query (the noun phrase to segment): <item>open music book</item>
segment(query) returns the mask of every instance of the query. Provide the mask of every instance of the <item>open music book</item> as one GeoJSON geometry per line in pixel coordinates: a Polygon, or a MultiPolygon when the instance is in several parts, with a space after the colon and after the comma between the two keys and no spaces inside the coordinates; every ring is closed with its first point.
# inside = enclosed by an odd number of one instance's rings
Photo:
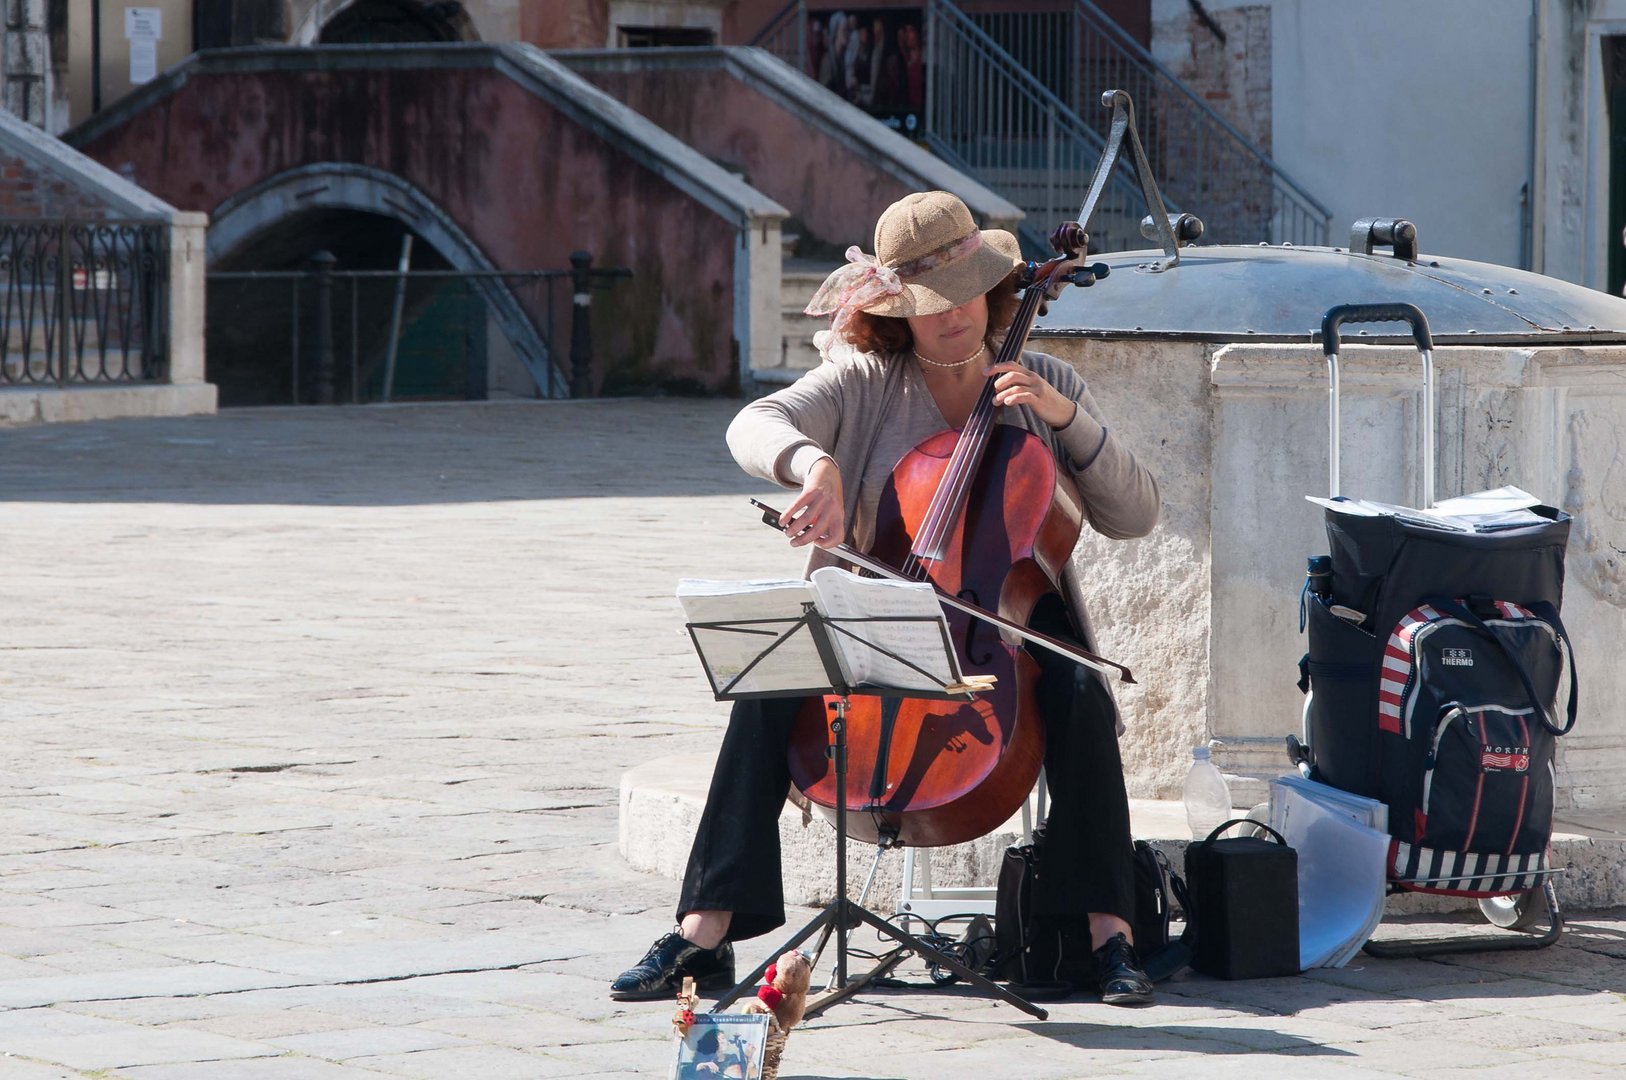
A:
{"type": "Polygon", "coordinates": [[[797,625],[809,603],[830,623],[829,639],[843,684],[856,689],[865,686],[940,692],[945,688],[986,689],[977,676],[963,676],[949,641],[942,608],[931,585],[863,577],[830,566],[815,571],[809,580],[715,581],[683,578],[676,592],[715,693],[754,694],[827,690],[833,683],[810,627],[797,625]]]}
{"type": "Polygon", "coordinates": [[[1458,532],[1481,533],[1548,523],[1553,519],[1531,509],[1541,504],[1538,498],[1516,487],[1506,486],[1437,502],[1435,506],[1420,509],[1361,499],[1306,496],[1307,500],[1338,513],[1366,517],[1390,516],[1413,525],[1458,532]]]}

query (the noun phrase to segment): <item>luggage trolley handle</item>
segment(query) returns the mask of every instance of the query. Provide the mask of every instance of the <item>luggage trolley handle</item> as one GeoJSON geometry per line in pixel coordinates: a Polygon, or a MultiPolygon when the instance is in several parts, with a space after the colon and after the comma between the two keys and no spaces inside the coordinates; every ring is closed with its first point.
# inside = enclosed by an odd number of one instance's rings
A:
{"type": "Polygon", "coordinates": [[[1327,357],[1329,380],[1329,496],[1335,498],[1340,496],[1340,462],[1339,377],[1338,373],[1339,327],[1345,323],[1407,322],[1410,326],[1423,366],[1423,509],[1434,505],[1435,466],[1432,340],[1426,317],[1418,307],[1409,303],[1385,302],[1337,305],[1324,313],[1321,332],[1323,352],[1327,357]]]}

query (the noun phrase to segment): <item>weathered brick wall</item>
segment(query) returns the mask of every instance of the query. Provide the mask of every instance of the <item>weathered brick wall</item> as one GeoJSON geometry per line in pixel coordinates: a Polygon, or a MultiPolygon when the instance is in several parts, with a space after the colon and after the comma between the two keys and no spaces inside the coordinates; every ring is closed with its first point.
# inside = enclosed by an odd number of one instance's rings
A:
{"type": "Polygon", "coordinates": [[[129,216],[111,207],[98,193],[78,187],[72,179],[43,168],[27,157],[0,148],[0,219],[24,220],[93,219],[115,219],[129,216]]]}
{"type": "Polygon", "coordinates": [[[4,9],[4,29],[0,36],[0,62],[4,69],[3,83],[0,87],[0,103],[8,111],[29,123],[42,128],[46,125],[48,99],[47,76],[50,67],[49,38],[47,33],[45,0],[7,0],[4,9]]]}
{"type": "MultiPolygon", "coordinates": [[[[593,298],[593,389],[624,394],[649,390],[728,392],[737,378],[734,334],[735,250],[741,239],[734,223],[588,127],[492,63],[479,68],[457,60],[440,69],[426,61],[410,67],[356,65],[333,72],[311,69],[307,51],[277,50],[289,58],[276,64],[227,58],[198,63],[167,95],[144,110],[113,114],[118,121],[92,131],[79,148],[96,161],[123,168],[149,192],[177,207],[213,213],[229,198],[299,168],[347,165],[390,171],[451,219],[494,266],[524,269],[561,267],[571,250],[588,250],[599,267],[629,267],[634,276],[593,298]]],[[[539,326],[545,325],[544,293],[515,290],[539,326]]]]}
{"type": "Polygon", "coordinates": [[[1153,26],[1154,54],[1213,108],[1244,133],[1255,144],[1269,153],[1271,136],[1271,8],[1264,5],[1205,11],[1214,28],[1187,5],[1180,5],[1180,15],[1158,20],[1153,26]]]}
{"type": "MultiPolygon", "coordinates": [[[[1199,12],[1184,3],[1153,22],[1153,53],[1203,101],[1268,156],[1271,146],[1271,8],[1261,5],[1199,12]]],[[[1206,221],[1209,239],[1245,243],[1271,239],[1272,191],[1269,171],[1207,125],[1183,102],[1158,103],[1158,137],[1170,163],[1170,175],[1179,178],[1169,197],[1206,221]]]]}

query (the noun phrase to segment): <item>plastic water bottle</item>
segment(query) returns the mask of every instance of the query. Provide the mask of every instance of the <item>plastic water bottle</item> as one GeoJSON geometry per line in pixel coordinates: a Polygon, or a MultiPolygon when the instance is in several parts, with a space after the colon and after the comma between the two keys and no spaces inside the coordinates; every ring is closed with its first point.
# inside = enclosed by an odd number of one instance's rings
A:
{"type": "Polygon", "coordinates": [[[1226,780],[1211,758],[1210,747],[1206,744],[1193,747],[1193,762],[1184,783],[1183,798],[1188,824],[1193,840],[1204,840],[1218,826],[1233,816],[1230,792],[1226,780]]]}
{"type": "Polygon", "coordinates": [[[1312,595],[1330,606],[1332,594],[1331,584],[1332,574],[1332,562],[1330,556],[1324,555],[1308,556],[1306,578],[1301,590],[1299,614],[1299,629],[1301,633],[1305,631],[1309,601],[1312,595]]]}

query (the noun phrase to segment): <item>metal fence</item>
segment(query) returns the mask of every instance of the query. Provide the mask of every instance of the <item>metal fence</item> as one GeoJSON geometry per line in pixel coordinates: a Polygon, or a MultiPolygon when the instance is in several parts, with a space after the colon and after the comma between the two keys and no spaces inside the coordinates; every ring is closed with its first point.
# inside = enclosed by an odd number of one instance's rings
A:
{"type": "Polygon", "coordinates": [[[1104,134],[1109,116],[1098,104],[1103,90],[1122,89],[1140,106],[1146,129],[1141,136],[1160,190],[1209,225],[1205,239],[1226,244],[1256,244],[1261,241],[1326,244],[1332,214],[1260,148],[1161,63],[1090,0],[1073,0],[1072,23],[1063,36],[1079,53],[1073,68],[1078,74],[1073,107],[1104,134]]]}
{"type": "MultiPolygon", "coordinates": [[[[1076,218],[1091,176],[1104,151],[1106,139],[952,3],[935,0],[928,6],[927,48],[932,77],[928,89],[927,144],[941,157],[1019,206],[1026,213],[1020,232],[1030,254],[1049,257],[1048,235],[1059,223],[1076,218]]],[[[1144,247],[1138,226],[1148,211],[1141,191],[1125,169],[1115,169],[1089,224],[1091,251],[1111,251],[1144,247]]],[[[1166,199],[1170,212],[1183,209],[1166,199]]]]}
{"type": "Polygon", "coordinates": [[[584,306],[576,301],[585,279],[593,288],[628,271],[592,269],[584,253],[575,254],[572,269],[495,271],[431,270],[338,270],[320,254],[308,270],[217,272],[208,274],[207,377],[219,387],[221,405],[328,404],[505,397],[565,397],[590,393],[591,337],[584,306]],[[571,345],[567,355],[551,347],[568,322],[571,345]]]}
{"type": "Polygon", "coordinates": [[[1125,90],[1137,104],[1147,156],[1163,196],[1205,220],[1208,241],[1234,243],[1267,241],[1326,245],[1331,214],[1267,154],[1090,0],[1073,0],[1068,9],[1046,12],[981,11],[967,16],[1098,133],[1105,136],[1111,113],[1098,107],[1102,92],[1111,89],[1125,90]]]}
{"type": "Polygon", "coordinates": [[[170,290],[167,222],[54,221],[0,222],[0,386],[58,386],[124,384],[164,381],[167,377],[170,290]]]}
{"type": "Polygon", "coordinates": [[[798,70],[803,70],[806,62],[807,11],[805,0],[789,0],[754,37],[750,44],[766,49],[798,70]]]}
{"type": "MultiPolygon", "coordinates": [[[[1104,91],[1121,88],[1136,102],[1149,164],[1169,210],[1187,210],[1204,219],[1208,242],[1286,242],[1323,245],[1328,242],[1330,213],[1280,166],[1089,0],[1076,0],[1047,11],[1010,11],[987,5],[969,14],[950,0],[928,0],[926,38],[928,102],[922,137],[932,151],[1021,207],[1028,215],[1023,239],[1031,248],[1048,254],[1047,232],[1078,210],[1080,177],[1090,176],[1104,143],[1112,113],[1099,104],[1104,91]]],[[[1104,197],[1091,227],[1091,248],[1105,251],[1145,246],[1138,229],[1144,202],[1128,176],[1118,176],[1104,197]]],[[[752,41],[800,68],[806,47],[808,14],[805,0],[790,0],[752,41]]]]}

